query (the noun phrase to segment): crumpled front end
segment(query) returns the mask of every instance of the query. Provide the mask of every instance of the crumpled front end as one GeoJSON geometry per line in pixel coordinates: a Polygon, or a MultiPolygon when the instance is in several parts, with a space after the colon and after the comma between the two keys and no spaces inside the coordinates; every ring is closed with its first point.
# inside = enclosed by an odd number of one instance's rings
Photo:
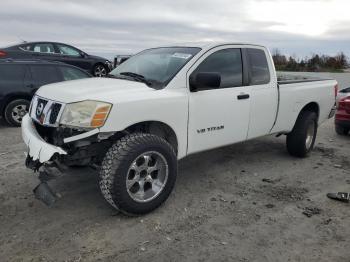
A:
{"type": "Polygon", "coordinates": [[[100,133],[100,128],[77,128],[65,126],[60,123],[64,110],[68,105],[64,103],[45,98],[38,96],[34,96],[29,112],[23,119],[22,124],[22,136],[27,148],[27,166],[36,170],[45,163],[54,161],[66,166],[75,165],[80,165],[80,166],[99,163],[102,154],[106,147],[110,145],[109,136],[114,134],[108,134],[100,133]]]}
{"type": "Polygon", "coordinates": [[[115,133],[100,133],[100,128],[90,129],[82,129],[72,128],[60,125],[59,118],[65,105],[48,99],[35,97],[32,102],[30,112],[22,120],[22,137],[27,149],[27,156],[25,164],[29,168],[39,173],[40,184],[34,190],[35,196],[49,206],[53,205],[57,199],[57,195],[48,185],[48,181],[61,176],[66,171],[68,166],[89,166],[96,167],[101,163],[105,153],[111,145],[115,133]]]}
{"type": "Polygon", "coordinates": [[[46,162],[52,159],[55,154],[61,155],[65,155],[68,153],[60,147],[47,143],[38,133],[32,120],[28,114],[22,119],[22,137],[25,144],[26,144],[28,156],[34,161],[38,161],[42,163],[46,162]]]}

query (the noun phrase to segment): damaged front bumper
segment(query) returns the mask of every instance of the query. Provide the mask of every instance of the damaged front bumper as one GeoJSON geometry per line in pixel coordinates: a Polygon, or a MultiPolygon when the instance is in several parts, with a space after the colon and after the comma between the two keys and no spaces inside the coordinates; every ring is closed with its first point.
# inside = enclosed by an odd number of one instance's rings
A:
{"type": "Polygon", "coordinates": [[[22,137],[27,147],[27,154],[33,161],[37,161],[41,163],[44,163],[48,161],[56,154],[62,155],[66,155],[68,153],[61,148],[57,146],[52,145],[48,143],[40,136],[35,128],[31,118],[30,118],[28,114],[22,119],[22,137]]]}
{"type": "Polygon", "coordinates": [[[61,136],[58,128],[49,129],[56,132],[47,132],[48,138],[42,129],[46,126],[37,126],[27,114],[22,120],[22,137],[27,148],[26,166],[34,171],[38,171],[40,183],[34,190],[35,197],[41,200],[50,207],[56,201],[57,197],[56,193],[48,186],[48,181],[64,174],[68,166],[73,165],[78,165],[82,166],[86,165],[95,166],[112,143],[108,140],[109,135],[98,138],[99,129],[95,129],[70,136],[61,136]],[[61,146],[51,144],[51,141],[62,141],[58,143],[61,146]],[[61,139],[52,139],[59,137],[61,139]]]}
{"type": "MultiPolygon", "coordinates": [[[[27,114],[22,121],[22,137],[27,147],[27,155],[29,160],[38,164],[39,165],[54,159],[54,156],[60,157],[61,160],[64,159],[68,162],[73,162],[70,160],[75,160],[79,161],[79,158],[87,157],[87,153],[99,152],[95,148],[100,146],[95,142],[100,142],[99,138],[95,141],[85,141],[83,145],[87,145],[85,147],[80,145],[78,146],[79,142],[83,141],[90,138],[99,133],[99,129],[98,128],[88,131],[71,136],[60,139],[59,146],[52,144],[46,141],[37,129],[34,123],[30,117],[27,114]]],[[[57,133],[51,133],[50,135],[55,137],[56,139],[48,139],[51,140],[57,140],[61,135],[57,133]]]]}

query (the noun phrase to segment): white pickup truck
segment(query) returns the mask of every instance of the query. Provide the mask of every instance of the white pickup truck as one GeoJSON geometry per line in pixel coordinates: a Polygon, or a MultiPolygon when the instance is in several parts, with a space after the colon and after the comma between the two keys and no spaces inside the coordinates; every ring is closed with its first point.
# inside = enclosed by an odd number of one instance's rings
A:
{"type": "MultiPolygon", "coordinates": [[[[177,160],[191,154],[271,134],[287,135],[287,151],[295,157],[305,157],[313,148],[319,124],[333,116],[337,84],[335,80],[299,79],[278,81],[271,55],[265,47],[257,45],[234,43],[183,45],[148,49],[137,54],[111,72],[108,78],[77,80],[48,85],[39,89],[32,101],[30,111],[23,119],[22,134],[28,149],[27,166],[39,172],[44,185],[49,176],[46,170],[56,166],[60,170],[73,165],[88,165],[99,169],[99,185],[104,198],[115,208],[127,214],[144,214],[156,208],[167,199],[174,186],[177,174],[177,160]]],[[[45,198],[51,190],[45,189],[38,193],[39,198],[45,198]]]]}

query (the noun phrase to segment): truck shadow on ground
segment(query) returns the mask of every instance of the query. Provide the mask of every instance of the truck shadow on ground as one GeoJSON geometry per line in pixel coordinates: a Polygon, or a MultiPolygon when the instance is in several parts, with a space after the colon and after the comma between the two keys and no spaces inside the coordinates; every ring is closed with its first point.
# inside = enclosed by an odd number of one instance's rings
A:
{"type": "MultiPolygon", "coordinates": [[[[258,168],[272,168],[276,159],[286,159],[291,158],[286,152],[283,141],[279,141],[272,138],[263,138],[230,146],[192,155],[180,161],[177,180],[174,192],[170,197],[170,205],[177,205],[177,196],[181,196],[181,200],[185,196],[191,196],[191,191],[195,190],[198,195],[205,195],[210,190],[218,190],[222,187],[221,182],[223,183],[234,191],[235,187],[235,182],[228,185],[223,181],[242,175],[252,175],[258,168]],[[250,167],[253,164],[255,166],[252,170],[250,167]],[[261,167],[258,166],[261,162],[261,167]]],[[[98,171],[87,168],[71,168],[65,175],[49,184],[63,197],[51,208],[56,209],[66,210],[75,209],[97,209],[106,215],[115,212],[104,200],[99,190],[98,181],[98,171]]],[[[166,203],[161,208],[168,208],[166,203]]]]}

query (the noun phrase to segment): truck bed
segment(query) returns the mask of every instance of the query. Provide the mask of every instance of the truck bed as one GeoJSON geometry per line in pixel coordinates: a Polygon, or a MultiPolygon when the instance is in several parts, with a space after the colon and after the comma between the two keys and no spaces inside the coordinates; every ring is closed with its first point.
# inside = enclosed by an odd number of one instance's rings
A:
{"type": "Polygon", "coordinates": [[[322,78],[314,77],[299,75],[294,75],[282,73],[277,73],[277,81],[279,85],[291,84],[298,83],[310,82],[321,81],[332,80],[334,79],[328,78],[322,78]]]}
{"type": "Polygon", "coordinates": [[[282,74],[278,73],[277,79],[279,88],[279,96],[278,111],[275,125],[271,133],[281,132],[282,133],[287,133],[292,130],[299,113],[305,105],[310,102],[318,104],[319,109],[319,115],[318,124],[320,124],[327,119],[334,105],[335,99],[334,92],[334,88],[337,83],[334,79],[330,79],[314,77],[310,77],[301,75],[282,74]]]}

